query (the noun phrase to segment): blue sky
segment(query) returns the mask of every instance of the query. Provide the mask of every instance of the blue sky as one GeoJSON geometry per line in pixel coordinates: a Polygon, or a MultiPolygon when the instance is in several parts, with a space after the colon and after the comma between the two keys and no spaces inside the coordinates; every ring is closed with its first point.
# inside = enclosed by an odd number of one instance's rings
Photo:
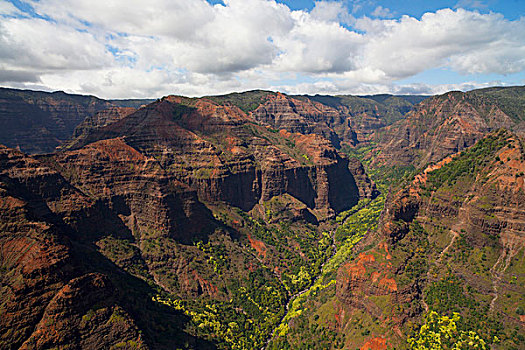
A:
{"type": "MultiPolygon", "coordinates": [[[[499,0],[466,0],[462,1],[458,0],[397,0],[365,1],[361,0],[351,1],[342,1],[351,10],[356,9],[355,15],[359,16],[364,15],[369,15],[379,6],[390,9],[396,18],[405,15],[416,17],[420,17],[427,12],[434,12],[440,9],[447,8],[455,8],[460,7],[471,10],[477,10],[482,13],[495,12],[501,13],[508,19],[515,19],[525,14],[525,2],[521,0],[507,0],[503,1],[499,0]]],[[[314,1],[304,0],[283,0],[278,2],[285,4],[289,7],[295,9],[306,9],[311,10],[314,6],[314,1]]]]}
{"type": "Polygon", "coordinates": [[[465,90],[494,85],[525,85],[525,0],[395,1],[347,0],[339,1],[269,0],[150,0],[146,3],[139,0],[0,0],[0,86],[74,92],[109,98],[155,97],[171,94],[196,96],[254,89],[272,89],[290,93],[357,94],[382,93],[439,93],[454,89],[465,90]]]}

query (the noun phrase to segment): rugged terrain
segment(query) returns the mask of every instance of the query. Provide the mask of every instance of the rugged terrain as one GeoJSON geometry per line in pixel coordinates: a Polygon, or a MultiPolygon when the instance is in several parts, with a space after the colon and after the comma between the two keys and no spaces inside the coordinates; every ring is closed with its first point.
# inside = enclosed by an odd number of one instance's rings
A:
{"type": "Polygon", "coordinates": [[[153,101],[105,101],[91,97],[7,90],[0,106],[11,131],[1,141],[35,156],[7,147],[0,148],[1,254],[0,344],[1,348],[220,348],[224,349],[353,348],[367,349],[414,348],[426,340],[425,330],[438,321],[453,328],[454,339],[501,350],[523,347],[525,211],[523,113],[524,88],[512,87],[449,93],[429,98],[404,96],[293,96],[263,91],[197,98],[169,96],[153,101]]]}
{"type": "MultiPolygon", "coordinates": [[[[285,130],[276,131],[258,123],[235,105],[222,105],[207,99],[192,99],[170,96],[137,110],[111,106],[87,118],[77,127],[73,139],[55,153],[31,157],[4,147],[3,178],[17,196],[6,192],[4,197],[8,203],[18,199],[21,204],[7,210],[6,219],[14,216],[11,231],[5,231],[3,269],[8,273],[3,286],[9,290],[20,277],[13,266],[19,253],[32,265],[35,256],[24,253],[29,242],[45,234],[22,228],[21,207],[31,208],[27,215],[52,233],[44,245],[53,251],[53,259],[16,294],[3,294],[2,303],[11,316],[5,319],[3,346],[16,347],[22,343],[42,347],[52,344],[94,346],[179,347],[226,347],[249,348],[261,345],[283,312],[288,296],[307,286],[320,269],[330,244],[327,220],[342,210],[348,209],[362,198],[375,196],[377,192],[358,161],[339,154],[329,141],[315,134],[306,135],[285,130]],[[19,297],[33,293],[42,296],[34,299],[42,307],[17,310],[19,297]],[[68,308],[59,312],[54,305],[64,289],[84,302],[67,301],[68,308]],[[161,328],[154,319],[166,312],[170,309],[172,322],[161,328]],[[14,323],[23,321],[27,326],[13,336],[14,323]],[[117,331],[110,328],[115,319],[123,324],[117,331]],[[80,329],[77,341],[69,329],[80,329]],[[49,276],[49,286],[41,281],[42,276],[49,276]],[[238,310],[242,310],[244,321],[239,321],[238,310]],[[209,339],[208,345],[193,337],[209,339]],[[143,320],[145,311],[153,315],[143,320]]],[[[24,277],[24,264],[18,267],[24,277]]]]}
{"type": "MultiPolygon", "coordinates": [[[[523,347],[523,293],[525,233],[523,211],[524,141],[519,126],[524,114],[511,115],[508,103],[519,104],[523,88],[509,88],[508,92],[516,99],[501,99],[490,108],[483,90],[466,94],[456,92],[428,99],[420,104],[402,120],[376,134],[377,145],[349,150],[364,160],[367,169],[382,189],[382,182],[389,181],[390,190],[381,217],[375,214],[378,199],[348,216],[339,215],[341,232],[350,231],[346,244],[354,247],[346,263],[342,263],[335,278],[331,268],[324,270],[320,281],[295,301],[295,311],[272,344],[274,349],[319,346],[330,348],[359,348],[363,349],[414,348],[423,344],[430,348],[428,328],[437,322],[454,322],[454,339],[484,348],[517,349],[523,347]],[[391,131],[401,126],[408,130],[407,134],[391,131]],[[413,135],[413,144],[408,143],[405,135],[413,135]],[[505,127],[516,130],[518,134],[497,128],[505,127]],[[469,143],[455,146],[469,138],[469,143]],[[480,117],[479,110],[489,111],[480,117]],[[354,225],[358,220],[365,228],[354,225]],[[382,143],[385,134],[391,137],[382,143]],[[419,328],[426,321],[426,328],[419,328]],[[474,103],[469,95],[475,95],[474,103]],[[452,320],[455,311],[459,315],[452,320]]],[[[489,91],[504,95],[497,88],[489,91]]],[[[340,251],[345,253],[345,243],[340,251]]]]}
{"type": "Polygon", "coordinates": [[[525,89],[521,86],[503,89],[488,89],[476,90],[466,93],[455,91],[427,99],[421,103],[402,120],[378,132],[376,140],[380,145],[381,154],[375,161],[391,164],[423,166],[431,162],[438,161],[449,155],[468,148],[489,132],[501,128],[519,132],[523,132],[525,124],[525,117],[523,97],[525,89]]]}
{"type": "Polygon", "coordinates": [[[55,92],[51,93],[36,91],[0,88],[0,116],[1,120],[0,143],[9,147],[17,148],[27,153],[45,153],[52,152],[63,143],[71,138],[72,133],[79,124],[83,122],[85,118],[93,116],[97,112],[118,107],[136,108],[152,100],[103,100],[93,96],[74,95],[61,92],[55,92]]]}

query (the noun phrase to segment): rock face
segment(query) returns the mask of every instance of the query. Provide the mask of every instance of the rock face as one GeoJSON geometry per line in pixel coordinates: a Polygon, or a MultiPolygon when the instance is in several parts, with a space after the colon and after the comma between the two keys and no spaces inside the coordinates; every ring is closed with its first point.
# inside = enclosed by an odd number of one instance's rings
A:
{"type": "Polygon", "coordinates": [[[388,95],[366,96],[362,97],[352,96],[301,96],[291,97],[279,93],[267,95],[265,102],[252,112],[253,119],[277,129],[283,128],[291,132],[297,132],[305,134],[310,134],[314,133],[324,137],[331,141],[334,146],[338,147],[343,143],[354,146],[360,143],[369,143],[373,133],[397,120],[402,119],[404,114],[411,110],[414,102],[419,101],[417,96],[412,99],[388,95]]]}
{"type": "Polygon", "coordinates": [[[94,203],[72,187],[55,171],[19,152],[2,147],[0,151],[0,214],[2,226],[0,238],[0,262],[2,267],[0,341],[2,348],[10,349],[19,348],[48,348],[53,346],[108,347],[130,340],[142,348],[144,344],[132,319],[118,304],[111,282],[104,276],[93,274],[85,274],[67,236],[75,225],[68,226],[67,222],[73,223],[76,217],[81,217],[86,213],[96,214],[93,209],[94,203]],[[114,312],[120,312],[122,316],[117,324],[106,323],[114,312]],[[89,322],[82,316],[96,305],[96,315],[89,322]]]}
{"type": "MultiPolygon", "coordinates": [[[[51,93],[36,91],[0,88],[0,143],[13,148],[18,148],[29,154],[53,152],[59,146],[71,138],[75,128],[85,120],[84,126],[104,123],[130,112],[130,108],[135,108],[153,101],[147,100],[118,100],[106,101],[93,96],[75,95],[62,92],[55,92],[51,93]],[[97,116],[93,117],[97,112],[109,109],[97,116]]],[[[77,133],[81,133],[80,129],[77,133]]]]}
{"type": "Polygon", "coordinates": [[[81,149],[44,158],[49,164],[59,170],[71,184],[109,208],[125,225],[121,227],[103,227],[107,231],[113,230],[117,234],[124,234],[130,232],[138,237],[146,234],[150,236],[160,232],[179,241],[189,242],[199,234],[205,232],[206,226],[214,220],[211,214],[198,200],[196,193],[183,184],[171,178],[154,158],[148,158],[124,143],[123,139],[110,139],[92,143],[81,149]]]}
{"type": "MultiPolygon", "coordinates": [[[[222,201],[249,211],[259,201],[266,201],[275,196],[288,193],[305,203],[309,208],[321,211],[326,214],[347,209],[358,201],[359,191],[348,167],[348,160],[340,156],[331,144],[323,138],[315,135],[304,136],[297,133],[275,132],[255,123],[251,117],[235,106],[222,106],[206,99],[194,100],[171,96],[139,110],[116,122],[101,128],[91,129],[90,134],[76,140],[75,148],[96,140],[120,137],[126,143],[148,157],[157,159],[170,176],[196,190],[201,200],[214,202],[222,201]]],[[[364,182],[362,194],[371,193],[370,184],[364,182]]]]}
{"type": "MultiPolygon", "coordinates": [[[[477,326],[481,336],[490,340],[497,328],[510,329],[524,326],[515,312],[515,301],[521,298],[524,275],[520,270],[525,249],[525,188],[524,182],[525,160],[524,141],[517,136],[503,130],[484,137],[470,148],[428,167],[411,181],[392,193],[386,203],[378,235],[368,237],[362,244],[372,243],[375,247],[361,254],[353,261],[340,268],[337,283],[337,295],[342,302],[354,309],[365,309],[369,313],[387,321],[384,327],[394,329],[391,337],[403,336],[404,323],[430,309],[440,312],[459,311],[468,322],[476,325],[494,317],[501,325],[477,326]],[[479,305],[474,309],[465,306],[464,300],[479,305]],[[475,310],[484,310],[482,317],[475,310]]],[[[508,341],[493,345],[498,349],[516,345],[510,337],[508,341]]]]}
{"type": "Polygon", "coordinates": [[[338,111],[323,104],[314,102],[308,99],[301,100],[293,98],[277,93],[278,94],[268,96],[268,101],[256,109],[252,114],[255,120],[268,125],[275,129],[285,129],[293,133],[310,134],[314,133],[320,135],[333,142],[339,142],[338,137],[333,130],[330,129],[326,121],[338,117],[338,111]]]}
{"type": "Polygon", "coordinates": [[[71,280],[56,293],[47,306],[40,321],[31,335],[22,345],[21,349],[47,348],[73,345],[83,348],[118,347],[119,346],[141,348],[146,347],[133,320],[121,307],[115,305],[115,290],[106,276],[99,274],[88,274],[71,280]]]}
{"type": "Polygon", "coordinates": [[[90,133],[92,129],[97,129],[106,126],[119,120],[136,111],[136,109],[131,107],[118,107],[110,107],[109,108],[96,113],[92,116],[89,116],[82,121],[75,129],[72,136],[75,140],[79,139],[81,140],[85,137],[90,133]]]}
{"type": "MultiPolygon", "coordinates": [[[[525,118],[521,111],[521,117],[512,118],[503,111],[507,109],[505,104],[498,103],[489,96],[485,96],[482,89],[468,93],[456,92],[450,92],[443,95],[430,98],[421,103],[402,120],[378,132],[377,136],[382,154],[375,160],[379,163],[422,166],[430,162],[438,161],[449,155],[465,149],[471,146],[488,132],[501,128],[506,128],[511,130],[518,125],[520,118],[525,118]]],[[[519,94],[524,95],[523,90],[517,90],[519,94]]]]}
{"type": "Polygon", "coordinates": [[[362,96],[326,96],[314,95],[307,98],[331,107],[338,111],[338,116],[335,118],[328,118],[327,122],[330,127],[344,143],[354,146],[361,144],[369,144],[372,139],[373,134],[380,129],[404,118],[405,114],[412,110],[414,105],[427,97],[425,96],[400,96],[384,95],[362,96]]]}

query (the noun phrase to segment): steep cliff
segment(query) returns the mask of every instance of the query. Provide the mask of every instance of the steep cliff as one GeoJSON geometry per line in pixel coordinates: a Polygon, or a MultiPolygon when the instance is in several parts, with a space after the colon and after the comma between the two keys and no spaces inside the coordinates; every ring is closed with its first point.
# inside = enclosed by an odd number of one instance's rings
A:
{"type": "MultiPolygon", "coordinates": [[[[110,107],[106,109],[98,112],[91,116],[86,117],[79,125],[75,127],[72,137],[75,140],[79,139],[82,140],[89,135],[92,129],[97,129],[106,126],[115,122],[136,111],[136,109],[131,107],[110,107]]],[[[65,146],[67,149],[67,142],[65,146]]]]}
{"type": "MultiPolygon", "coordinates": [[[[348,168],[348,160],[341,157],[329,142],[318,136],[302,136],[297,133],[279,133],[257,124],[251,117],[235,106],[221,105],[206,99],[192,99],[170,96],[137,111],[116,122],[100,128],[91,128],[89,134],[75,140],[73,147],[79,147],[95,140],[119,137],[123,137],[124,142],[135,148],[147,156],[155,158],[169,174],[197,191],[200,199],[206,201],[222,201],[249,211],[256,204],[287,192],[302,201],[310,208],[323,211],[325,215],[332,211],[345,210],[357,202],[359,191],[348,168]]],[[[362,194],[371,193],[369,189],[363,188],[362,194]]]]}
{"type": "Polygon", "coordinates": [[[120,306],[111,282],[104,275],[86,273],[75,254],[68,236],[72,228],[67,225],[68,219],[79,215],[81,211],[92,212],[93,202],[74,189],[56,172],[40,163],[13,150],[0,148],[0,212],[2,228],[0,239],[0,263],[2,268],[0,338],[1,348],[12,349],[48,348],[55,346],[94,347],[108,347],[129,341],[139,348],[145,345],[132,318],[120,306]],[[110,322],[114,313],[120,314],[119,322],[110,322]],[[91,316],[90,310],[95,310],[91,316]]]}
{"type": "Polygon", "coordinates": [[[498,90],[506,98],[498,98],[484,90],[475,90],[467,93],[459,92],[450,92],[443,95],[430,98],[417,105],[414,110],[407,114],[406,118],[378,132],[376,138],[380,145],[381,154],[375,162],[403,165],[412,164],[416,166],[422,166],[430,162],[438,161],[449,155],[471,146],[488,132],[501,128],[514,129],[518,130],[525,119],[525,114],[519,106],[519,102],[525,95],[524,88],[517,87],[498,90]]]}
{"type": "Polygon", "coordinates": [[[523,324],[519,310],[523,307],[523,258],[525,250],[525,189],[524,184],[525,154],[522,139],[503,130],[484,137],[470,148],[427,168],[393,193],[387,201],[378,235],[368,237],[363,243],[376,246],[339,269],[337,288],[338,298],[351,310],[363,310],[384,322],[379,335],[386,336],[392,344],[398,343],[411,332],[411,324],[427,311],[436,311],[442,315],[457,311],[465,321],[465,327],[469,327],[494,348],[520,347],[523,341],[512,332],[515,326],[523,333],[523,324]]]}

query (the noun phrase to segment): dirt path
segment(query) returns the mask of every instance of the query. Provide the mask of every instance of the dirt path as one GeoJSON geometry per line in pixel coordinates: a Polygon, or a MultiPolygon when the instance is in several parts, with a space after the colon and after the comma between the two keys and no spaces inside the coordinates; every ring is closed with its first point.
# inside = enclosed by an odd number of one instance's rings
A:
{"type": "Polygon", "coordinates": [[[450,232],[452,235],[451,241],[449,243],[440,253],[437,260],[436,259],[436,263],[439,263],[441,260],[444,254],[448,253],[447,252],[450,248],[455,242],[458,237],[459,237],[459,233],[452,229],[451,228],[450,232]]]}
{"type": "Polygon", "coordinates": [[[506,270],[510,264],[511,259],[514,255],[512,249],[506,249],[504,246],[501,253],[498,258],[496,262],[490,270],[493,277],[492,284],[494,297],[491,301],[490,305],[489,310],[493,310],[495,303],[499,296],[498,291],[499,291],[498,286],[501,280],[501,276],[506,270]],[[504,262],[505,264],[502,269],[498,270],[498,266],[501,266],[504,262]]]}

